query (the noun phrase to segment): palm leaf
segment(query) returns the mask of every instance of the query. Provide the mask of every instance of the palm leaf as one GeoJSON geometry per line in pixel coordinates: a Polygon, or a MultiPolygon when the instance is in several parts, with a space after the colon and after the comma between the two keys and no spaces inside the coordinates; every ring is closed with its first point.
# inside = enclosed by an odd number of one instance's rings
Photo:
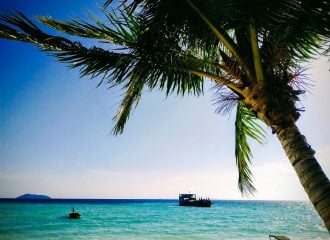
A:
{"type": "Polygon", "coordinates": [[[116,135],[123,133],[124,127],[131,113],[131,111],[134,105],[137,106],[138,103],[141,97],[143,88],[145,83],[141,77],[141,74],[135,74],[131,79],[131,81],[124,87],[125,91],[125,95],[122,101],[118,111],[114,117],[113,120],[115,121],[115,125],[113,129],[113,134],[116,135]]]}
{"type": "Polygon", "coordinates": [[[139,28],[142,24],[139,24],[140,19],[129,14],[125,10],[119,11],[118,15],[115,11],[110,12],[106,10],[103,10],[103,14],[105,15],[109,22],[107,24],[98,18],[94,16],[88,16],[94,23],[90,23],[84,20],[78,18],[67,21],[59,21],[54,19],[50,17],[39,17],[37,18],[39,21],[47,26],[57,30],[64,33],[81,37],[97,39],[114,44],[116,44],[123,48],[132,45],[136,40],[138,34],[143,34],[143,29],[139,28]]]}
{"type": "Polygon", "coordinates": [[[263,129],[255,122],[257,118],[253,113],[249,110],[240,102],[238,102],[237,106],[235,126],[235,151],[236,163],[238,170],[239,179],[238,180],[238,188],[242,194],[247,196],[252,195],[256,190],[253,184],[252,173],[250,167],[251,162],[252,154],[250,147],[248,143],[248,137],[255,140],[260,143],[265,142],[265,133],[263,129]]]}
{"type": "Polygon", "coordinates": [[[12,11],[7,15],[0,15],[0,20],[4,23],[0,23],[0,37],[12,40],[17,40],[25,42],[34,44],[47,51],[53,51],[72,50],[77,48],[77,44],[63,37],[51,35],[47,34],[41,30],[21,12],[14,10],[16,11],[12,11]]]}
{"type": "Polygon", "coordinates": [[[101,75],[103,79],[107,79],[109,84],[111,82],[111,87],[118,85],[124,82],[128,77],[131,68],[134,64],[135,59],[133,55],[122,53],[110,52],[98,47],[86,48],[80,45],[80,48],[77,48],[72,51],[63,51],[52,54],[55,56],[62,62],[69,63],[71,68],[80,68],[81,77],[86,76],[90,76],[93,78],[97,77],[101,75]]]}

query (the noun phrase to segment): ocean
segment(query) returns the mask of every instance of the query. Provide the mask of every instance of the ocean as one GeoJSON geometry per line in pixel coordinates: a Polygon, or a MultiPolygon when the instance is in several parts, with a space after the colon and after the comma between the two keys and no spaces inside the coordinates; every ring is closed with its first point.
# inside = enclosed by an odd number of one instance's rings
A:
{"type": "Polygon", "coordinates": [[[311,204],[307,202],[267,201],[214,201],[211,208],[185,207],[180,207],[177,200],[124,200],[114,199],[110,200],[74,199],[55,199],[43,201],[21,201],[5,199],[0,199],[0,240],[19,239],[25,240],[32,239],[52,239],[57,240],[70,239],[85,240],[89,239],[138,240],[152,239],[159,240],[200,240],[219,240],[268,239],[269,234],[286,236],[293,240],[330,239],[329,234],[311,204]],[[67,217],[73,206],[81,215],[81,219],[71,219],[67,217]]]}

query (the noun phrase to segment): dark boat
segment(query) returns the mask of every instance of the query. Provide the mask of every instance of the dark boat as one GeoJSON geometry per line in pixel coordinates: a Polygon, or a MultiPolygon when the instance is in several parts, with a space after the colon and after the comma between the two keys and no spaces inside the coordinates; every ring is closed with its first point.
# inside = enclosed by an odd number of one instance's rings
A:
{"type": "Polygon", "coordinates": [[[72,208],[72,212],[70,213],[69,214],[69,218],[71,219],[75,219],[80,218],[81,215],[77,212],[75,212],[74,208],[72,208]]]}
{"type": "Polygon", "coordinates": [[[207,199],[201,199],[203,198],[198,199],[196,198],[196,194],[180,194],[179,197],[179,205],[182,206],[187,206],[204,207],[211,207],[211,200],[207,199]]]}

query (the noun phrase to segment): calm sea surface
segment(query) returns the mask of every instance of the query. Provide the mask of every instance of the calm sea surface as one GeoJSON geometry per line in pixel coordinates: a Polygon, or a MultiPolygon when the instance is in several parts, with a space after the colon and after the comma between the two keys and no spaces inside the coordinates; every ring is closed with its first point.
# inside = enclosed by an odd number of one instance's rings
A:
{"type": "Polygon", "coordinates": [[[310,204],[306,202],[281,202],[259,201],[214,201],[211,208],[179,207],[177,200],[60,200],[53,200],[45,202],[20,202],[1,199],[0,204],[0,239],[4,240],[11,239],[103,239],[135,239],[139,240],[146,239],[167,240],[186,239],[224,239],[236,240],[241,239],[268,239],[268,234],[284,235],[293,239],[330,239],[329,235],[320,219],[310,204]],[[81,219],[68,219],[67,215],[73,207],[82,215],[81,219]]]}

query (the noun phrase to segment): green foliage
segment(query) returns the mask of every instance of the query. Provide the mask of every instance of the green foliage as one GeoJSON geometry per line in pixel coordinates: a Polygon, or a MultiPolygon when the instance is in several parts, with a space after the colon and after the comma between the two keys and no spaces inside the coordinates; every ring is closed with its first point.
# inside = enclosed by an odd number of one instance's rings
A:
{"type": "Polygon", "coordinates": [[[117,113],[114,118],[114,120],[116,123],[113,129],[113,133],[116,135],[122,133],[126,122],[128,119],[134,103],[137,105],[141,97],[143,88],[144,86],[144,82],[139,79],[140,75],[136,74],[129,83],[124,87],[127,89],[125,93],[124,99],[123,99],[118,112],[117,113]]]}
{"type": "Polygon", "coordinates": [[[126,48],[133,45],[136,41],[137,37],[143,33],[143,29],[140,28],[139,18],[128,14],[124,11],[117,13],[113,11],[111,12],[103,9],[103,13],[108,21],[108,24],[102,21],[98,18],[94,16],[89,17],[92,23],[86,21],[81,19],[73,19],[69,21],[59,21],[54,19],[50,17],[37,17],[38,21],[49,27],[57,30],[61,32],[76,36],[87,38],[98,39],[103,42],[107,42],[113,45],[114,44],[120,46],[120,48],[126,48]]]}
{"type": "Polygon", "coordinates": [[[248,143],[248,137],[260,143],[265,143],[265,133],[263,129],[256,122],[257,118],[254,113],[249,110],[240,102],[237,105],[236,113],[235,130],[235,150],[236,164],[238,168],[238,173],[239,177],[238,182],[238,187],[241,193],[248,196],[253,194],[256,190],[253,184],[252,173],[250,169],[250,165],[252,156],[252,152],[248,143]]]}
{"type": "Polygon", "coordinates": [[[0,37],[11,40],[18,40],[24,42],[35,44],[41,48],[45,50],[54,50],[52,51],[61,50],[67,50],[75,47],[75,45],[69,40],[61,37],[49,35],[45,33],[41,30],[30,20],[22,13],[16,10],[14,11],[10,11],[8,15],[0,15],[0,37]]]}

